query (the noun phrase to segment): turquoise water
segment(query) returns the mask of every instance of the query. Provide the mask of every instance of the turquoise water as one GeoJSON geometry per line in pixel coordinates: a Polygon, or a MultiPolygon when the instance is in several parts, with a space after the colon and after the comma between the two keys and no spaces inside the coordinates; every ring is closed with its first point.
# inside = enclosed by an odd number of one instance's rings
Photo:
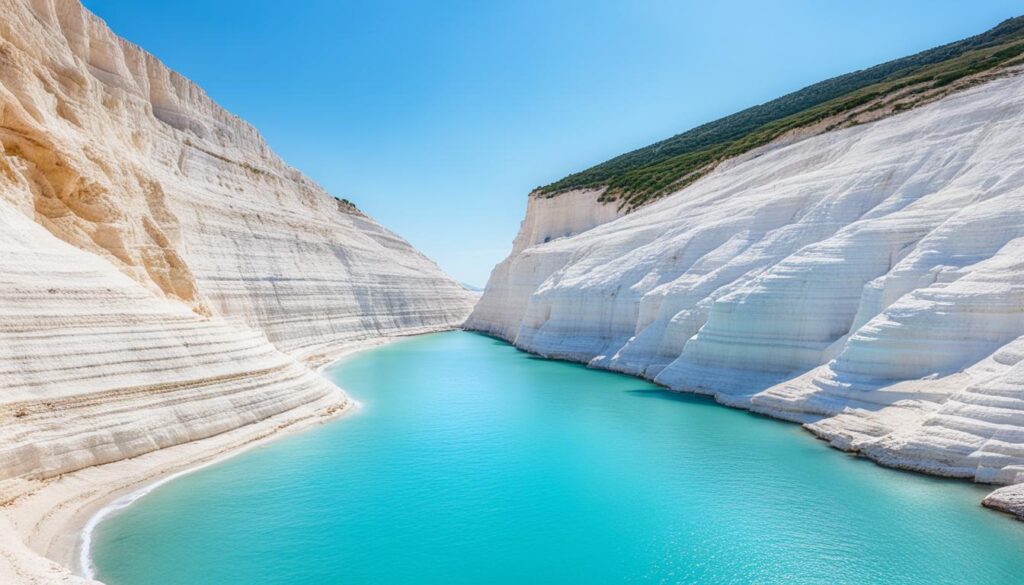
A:
{"type": "Polygon", "coordinates": [[[351,356],[328,373],[364,405],[357,414],[272,443],[164,485],[98,527],[94,559],[101,578],[111,585],[314,583],[402,584],[601,583],[1021,583],[1024,578],[1024,524],[978,506],[986,489],[964,483],[887,470],[828,448],[798,427],[722,407],[702,398],[669,393],[634,378],[531,357],[502,342],[460,331],[417,337],[351,356]]]}

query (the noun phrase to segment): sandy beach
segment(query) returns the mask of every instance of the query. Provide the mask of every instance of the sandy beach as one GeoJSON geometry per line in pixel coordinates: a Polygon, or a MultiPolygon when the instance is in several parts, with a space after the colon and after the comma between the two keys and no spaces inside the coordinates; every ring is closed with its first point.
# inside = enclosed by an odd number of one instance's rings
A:
{"type": "MultiPolygon", "coordinates": [[[[272,440],[351,413],[360,406],[340,389],[337,393],[317,403],[306,405],[259,422],[211,437],[148,453],[142,456],[88,468],[45,481],[4,503],[0,510],[0,583],[100,583],[89,578],[88,550],[83,550],[83,543],[93,528],[107,515],[135,501],[160,485],[195,470],[214,464],[272,440]]],[[[381,345],[400,337],[389,337],[361,341],[316,359],[318,370],[322,371],[344,357],[356,352],[381,345]]]]}

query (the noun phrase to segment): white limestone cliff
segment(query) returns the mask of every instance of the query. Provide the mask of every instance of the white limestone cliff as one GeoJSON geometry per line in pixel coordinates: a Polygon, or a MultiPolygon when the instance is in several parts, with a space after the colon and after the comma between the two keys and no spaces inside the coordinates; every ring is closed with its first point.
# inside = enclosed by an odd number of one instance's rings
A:
{"type": "MultiPolygon", "coordinates": [[[[1024,80],[1014,72],[890,118],[778,145],[724,166],[675,194],[576,235],[517,248],[496,268],[466,327],[500,336],[529,351],[647,377],[673,389],[711,394],[724,403],[799,422],[837,447],[858,452],[886,465],[998,484],[1024,483],[1024,80]]],[[[1020,490],[993,494],[989,506],[1020,511],[1020,490]]]]}
{"type": "Polygon", "coordinates": [[[339,412],[349,404],[345,395],[313,370],[357,342],[459,327],[475,299],[407,243],[346,203],[336,199],[273,154],[253,127],[214,104],[199,88],[135,46],[119,38],[75,0],[0,0],[0,301],[0,528],[0,583],[72,581],[67,570],[37,555],[67,561],[73,544],[61,526],[104,494],[267,436],[276,430],[339,412]]]}
{"type": "Polygon", "coordinates": [[[575,235],[624,215],[624,211],[616,203],[601,201],[602,190],[576,190],[554,197],[545,197],[536,193],[530,193],[525,217],[513,244],[513,249],[509,257],[494,269],[488,283],[487,304],[477,306],[475,313],[475,322],[491,324],[495,328],[489,331],[507,339],[513,339],[519,317],[526,309],[525,303],[531,294],[552,271],[546,269],[520,268],[517,282],[509,282],[510,262],[519,257],[520,253],[532,246],[575,235]]]}

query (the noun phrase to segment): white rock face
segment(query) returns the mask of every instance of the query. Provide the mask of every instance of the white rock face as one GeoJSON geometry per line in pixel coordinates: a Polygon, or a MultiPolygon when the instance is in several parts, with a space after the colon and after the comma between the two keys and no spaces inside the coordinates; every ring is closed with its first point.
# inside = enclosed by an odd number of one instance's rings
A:
{"type": "Polygon", "coordinates": [[[574,236],[517,248],[496,270],[466,326],[503,337],[530,351],[648,377],[674,389],[713,394],[722,402],[801,422],[840,448],[855,450],[887,465],[996,483],[1024,481],[1024,75],[998,79],[897,116],[770,149],[759,156],[728,165],[674,195],[574,236]]]}
{"type": "Polygon", "coordinates": [[[533,246],[576,235],[624,215],[623,211],[613,202],[599,201],[603,190],[574,190],[555,197],[545,197],[534,194],[529,195],[526,214],[514,241],[511,255],[493,269],[487,288],[487,302],[476,306],[473,322],[487,324],[487,331],[508,339],[514,339],[520,317],[526,309],[526,302],[532,293],[555,269],[544,266],[519,266],[516,282],[510,281],[511,262],[522,257],[520,253],[533,246]]]}
{"type": "Polygon", "coordinates": [[[513,245],[513,255],[528,247],[553,240],[575,235],[612,220],[625,215],[625,211],[615,202],[601,200],[604,189],[579,189],[562,193],[555,197],[548,197],[535,193],[529,197],[526,214],[513,245]]]}
{"type": "MultiPolygon", "coordinates": [[[[234,431],[259,422],[277,426],[343,409],[348,398],[310,367],[328,361],[344,347],[363,340],[459,327],[475,298],[402,239],[329,194],[273,154],[253,127],[217,106],[197,87],[139,48],[119,38],[75,0],[0,0],[0,503],[18,502],[63,474],[234,431]]],[[[0,581],[39,579],[40,560],[0,554],[0,581]]],[[[46,553],[50,544],[27,537],[30,549],[46,553]]],[[[36,520],[18,519],[23,533],[36,520]]]]}

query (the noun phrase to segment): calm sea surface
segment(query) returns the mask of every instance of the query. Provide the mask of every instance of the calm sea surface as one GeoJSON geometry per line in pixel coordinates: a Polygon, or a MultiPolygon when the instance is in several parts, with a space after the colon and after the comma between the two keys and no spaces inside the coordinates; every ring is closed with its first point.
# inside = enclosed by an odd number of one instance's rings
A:
{"type": "Polygon", "coordinates": [[[364,405],[356,414],[280,440],[170,482],[98,526],[93,557],[100,577],[110,585],[353,584],[732,583],[907,583],[1024,584],[1024,524],[979,507],[985,488],[884,469],[828,448],[798,427],[722,407],[702,398],[673,394],[634,378],[531,357],[500,341],[461,331],[418,337],[350,356],[327,373],[364,405]]]}

